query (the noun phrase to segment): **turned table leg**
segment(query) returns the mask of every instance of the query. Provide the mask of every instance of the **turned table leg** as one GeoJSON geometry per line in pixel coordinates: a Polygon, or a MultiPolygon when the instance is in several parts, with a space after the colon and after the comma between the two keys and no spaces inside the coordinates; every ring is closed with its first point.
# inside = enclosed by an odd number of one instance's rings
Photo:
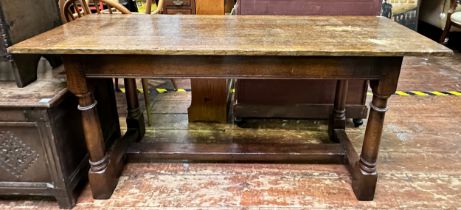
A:
{"type": "Polygon", "coordinates": [[[384,65],[379,65],[379,68],[384,68],[387,64],[386,71],[386,75],[380,80],[373,80],[369,82],[373,92],[373,98],[370,104],[370,110],[361,153],[359,160],[356,164],[353,173],[352,187],[356,196],[359,200],[373,200],[375,192],[377,179],[377,162],[379,147],[382,135],[385,112],[388,110],[387,105],[388,98],[396,91],[401,64],[402,59],[395,59],[384,65]]]}
{"type": "Polygon", "coordinates": [[[378,153],[380,141],[382,133],[385,112],[387,111],[387,100],[390,95],[374,95],[369,107],[371,108],[366,129],[364,143],[363,141],[362,151],[358,165],[358,175],[357,179],[353,184],[354,191],[359,200],[373,200],[376,186],[377,178],[376,164],[378,153]]]}
{"type": "Polygon", "coordinates": [[[346,80],[339,80],[337,81],[336,90],[333,110],[330,119],[328,128],[330,139],[331,140],[335,142],[339,142],[338,138],[336,136],[334,130],[337,129],[345,129],[346,123],[346,103],[348,87],[348,81],[346,80]]]}
{"type": "Polygon", "coordinates": [[[112,194],[117,182],[112,175],[112,170],[108,166],[110,162],[109,154],[106,150],[101,126],[96,107],[97,103],[91,91],[89,90],[85,76],[81,69],[81,67],[78,63],[70,62],[66,62],[65,65],[69,90],[78,97],[79,104],[77,108],[81,111],[83,128],[87,148],[89,155],[90,168],[89,175],[89,179],[94,199],[95,198],[108,198],[112,194]]]}
{"type": "MultiPolygon", "coordinates": [[[[145,133],[145,126],[144,117],[141,111],[139,106],[139,102],[137,94],[136,82],[135,79],[124,79],[125,87],[126,91],[127,111],[128,111],[126,120],[128,129],[135,129],[139,132],[136,141],[140,141],[143,137],[145,133]]],[[[148,109],[148,107],[145,108],[148,109]]]]}

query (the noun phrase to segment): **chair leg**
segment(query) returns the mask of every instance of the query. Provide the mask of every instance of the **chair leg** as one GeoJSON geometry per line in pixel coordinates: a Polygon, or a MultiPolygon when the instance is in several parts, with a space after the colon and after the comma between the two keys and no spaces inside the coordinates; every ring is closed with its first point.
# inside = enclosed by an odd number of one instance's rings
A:
{"type": "Polygon", "coordinates": [[[141,80],[142,84],[143,92],[144,96],[144,100],[146,109],[147,121],[148,126],[152,126],[151,115],[151,102],[149,93],[149,89],[147,79],[143,79],[141,80]]]}
{"type": "Polygon", "coordinates": [[[447,22],[447,23],[445,27],[441,37],[439,41],[439,43],[444,44],[445,42],[446,37],[447,37],[450,30],[452,24],[450,20],[448,21],[447,22]]]}
{"type": "Polygon", "coordinates": [[[119,86],[119,82],[118,78],[115,78],[114,80],[114,84],[115,90],[116,92],[120,92],[121,91],[119,86]]]}
{"type": "Polygon", "coordinates": [[[175,90],[179,89],[178,88],[178,87],[175,80],[173,79],[171,79],[171,81],[175,90]]]}

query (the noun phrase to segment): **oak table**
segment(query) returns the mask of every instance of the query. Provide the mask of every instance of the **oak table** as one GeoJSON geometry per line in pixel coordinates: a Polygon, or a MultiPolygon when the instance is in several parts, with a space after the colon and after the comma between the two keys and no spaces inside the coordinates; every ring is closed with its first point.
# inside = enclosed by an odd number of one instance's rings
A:
{"type": "Polygon", "coordinates": [[[91,167],[89,175],[93,196],[98,199],[108,199],[116,186],[119,174],[124,164],[124,156],[131,141],[140,141],[144,134],[144,122],[135,93],[127,93],[128,117],[126,134],[109,149],[105,148],[95,101],[87,82],[87,78],[219,78],[262,79],[333,79],[337,81],[334,109],[330,119],[329,134],[333,143],[277,146],[251,145],[199,145],[181,146],[165,143],[152,146],[134,142],[129,154],[162,159],[230,161],[303,161],[329,163],[334,162],[346,164],[351,172],[353,189],[358,200],[373,200],[377,178],[376,163],[388,98],[396,91],[403,56],[452,55],[451,50],[385,18],[379,17],[330,17],[244,16],[146,16],[142,15],[122,16],[101,16],[95,15],[81,18],[8,48],[13,55],[32,54],[45,54],[62,55],[67,74],[68,89],[80,99],[78,108],[81,112],[91,167]],[[360,157],[355,151],[345,132],[345,101],[349,79],[360,79],[369,80],[373,95],[370,112],[360,157]]]}

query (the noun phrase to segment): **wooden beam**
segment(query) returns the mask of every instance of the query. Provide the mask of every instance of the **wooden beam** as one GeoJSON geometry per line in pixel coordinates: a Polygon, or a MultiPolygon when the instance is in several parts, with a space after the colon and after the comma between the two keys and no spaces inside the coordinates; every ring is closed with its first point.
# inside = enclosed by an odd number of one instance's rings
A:
{"type": "Polygon", "coordinates": [[[355,167],[359,160],[359,158],[358,154],[352,144],[345,131],[346,130],[340,129],[335,129],[334,131],[341,144],[344,148],[345,152],[345,160],[349,170],[353,177],[354,175],[355,177],[354,173],[356,173],[355,167]]]}
{"type": "Polygon", "coordinates": [[[169,161],[174,160],[179,161],[183,160],[205,162],[288,162],[304,162],[327,163],[342,163],[345,155],[343,148],[340,144],[295,144],[287,145],[281,144],[279,145],[269,144],[190,144],[186,143],[182,144],[178,143],[139,143],[132,144],[128,150],[127,154],[129,161],[138,162],[165,161],[169,161]]]}

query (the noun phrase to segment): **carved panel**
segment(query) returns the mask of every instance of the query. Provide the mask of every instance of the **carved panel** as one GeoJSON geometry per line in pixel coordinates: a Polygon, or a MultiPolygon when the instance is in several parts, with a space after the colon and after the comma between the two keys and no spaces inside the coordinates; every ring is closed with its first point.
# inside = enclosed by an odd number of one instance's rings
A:
{"type": "Polygon", "coordinates": [[[15,177],[19,178],[26,172],[29,167],[33,165],[35,161],[39,158],[39,154],[35,151],[29,146],[24,143],[21,139],[12,133],[8,131],[0,131],[0,167],[8,172],[15,177]]]}
{"type": "Polygon", "coordinates": [[[0,59],[11,61],[12,60],[12,56],[5,50],[7,49],[9,45],[8,45],[9,43],[6,30],[6,26],[3,21],[1,17],[0,18],[0,59]]]}

